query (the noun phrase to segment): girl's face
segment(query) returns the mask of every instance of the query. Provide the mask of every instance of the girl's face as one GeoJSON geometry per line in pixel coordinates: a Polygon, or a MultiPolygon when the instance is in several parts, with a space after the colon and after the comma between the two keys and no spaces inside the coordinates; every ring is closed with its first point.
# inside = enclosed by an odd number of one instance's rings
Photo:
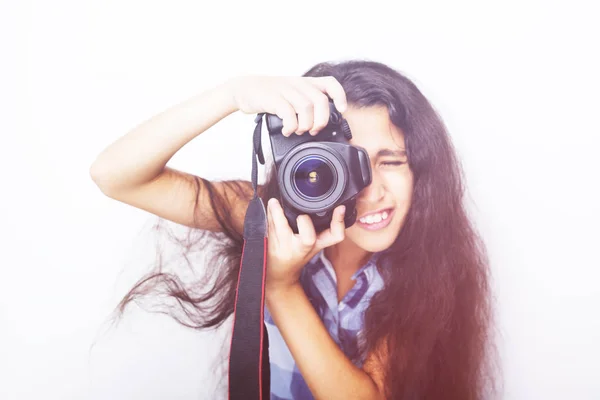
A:
{"type": "Polygon", "coordinates": [[[346,238],[367,252],[376,252],[385,250],[392,245],[400,231],[411,203],[413,184],[413,175],[407,161],[406,151],[403,132],[390,121],[388,111],[386,107],[353,108],[350,104],[344,115],[350,126],[353,137],[349,143],[364,148],[369,155],[371,161],[372,177],[372,183],[358,195],[356,204],[357,214],[357,219],[355,224],[346,229],[346,238]]]}

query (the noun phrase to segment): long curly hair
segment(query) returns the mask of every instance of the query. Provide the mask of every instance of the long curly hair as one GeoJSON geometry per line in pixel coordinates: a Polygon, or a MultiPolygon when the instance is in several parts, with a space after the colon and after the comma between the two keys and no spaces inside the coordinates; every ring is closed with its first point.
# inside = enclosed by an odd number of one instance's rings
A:
{"type": "MultiPolygon", "coordinates": [[[[461,400],[494,398],[498,390],[500,372],[497,360],[489,263],[485,245],[470,219],[463,202],[465,185],[462,169],[442,119],[414,83],[398,71],[382,63],[364,60],[350,60],[342,62],[323,62],[309,69],[303,76],[334,76],[345,90],[349,105],[357,107],[384,106],[388,108],[390,120],[404,132],[408,162],[414,177],[412,202],[401,231],[390,249],[380,258],[378,266],[385,282],[384,288],[373,297],[364,316],[364,346],[361,350],[361,357],[385,344],[387,356],[384,368],[386,399],[434,399],[461,400]]],[[[186,285],[178,273],[165,271],[160,260],[156,268],[137,282],[119,303],[115,311],[121,315],[129,302],[154,294],[175,300],[175,305],[163,311],[185,326],[200,330],[219,327],[233,314],[236,288],[244,237],[236,230],[230,210],[235,197],[224,197],[210,181],[196,177],[196,189],[210,192],[210,204],[221,227],[220,232],[200,231],[192,228],[181,242],[185,254],[197,250],[207,252],[207,242],[212,246],[204,271],[209,275],[186,285]]],[[[268,198],[278,196],[279,190],[274,169],[270,171],[259,193],[266,205],[268,198]]],[[[242,198],[250,199],[247,182],[231,180],[224,182],[242,198]]],[[[196,202],[195,215],[202,213],[200,205],[196,202]]]]}

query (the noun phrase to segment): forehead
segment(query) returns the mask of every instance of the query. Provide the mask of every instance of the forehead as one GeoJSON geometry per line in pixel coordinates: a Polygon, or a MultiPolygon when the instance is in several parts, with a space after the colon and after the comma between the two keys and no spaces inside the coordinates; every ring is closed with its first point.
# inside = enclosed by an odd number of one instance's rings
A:
{"type": "Polygon", "coordinates": [[[365,148],[369,154],[373,154],[379,150],[384,149],[390,149],[395,150],[400,149],[405,150],[404,134],[401,129],[397,127],[391,122],[387,108],[384,106],[377,106],[365,108],[357,108],[349,106],[344,115],[350,126],[353,137],[349,143],[365,148]]]}

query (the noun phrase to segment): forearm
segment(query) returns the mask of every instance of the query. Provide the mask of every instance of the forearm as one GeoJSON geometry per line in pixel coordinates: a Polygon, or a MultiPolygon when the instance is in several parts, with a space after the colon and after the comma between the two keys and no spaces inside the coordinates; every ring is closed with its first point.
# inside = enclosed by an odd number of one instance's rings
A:
{"type": "Polygon", "coordinates": [[[164,168],[173,155],[194,138],[228,115],[236,111],[235,103],[229,91],[231,81],[227,81],[168,109],[144,122],[110,145],[99,154],[90,169],[90,174],[99,187],[104,190],[118,190],[122,188],[127,189],[148,182],[156,177],[164,168]]]}
{"type": "Polygon", "coordinates": [[[383,398],[372,379],[361,369],[355,366],[345,355],[330,336],[305,294],[301,286],[297,284],[288,290],[267,294],[266,298],[267,306],[275,323],[280,331],[314,397],[318,399],[334,400],[339,399],[378,399],[383,398]]]}

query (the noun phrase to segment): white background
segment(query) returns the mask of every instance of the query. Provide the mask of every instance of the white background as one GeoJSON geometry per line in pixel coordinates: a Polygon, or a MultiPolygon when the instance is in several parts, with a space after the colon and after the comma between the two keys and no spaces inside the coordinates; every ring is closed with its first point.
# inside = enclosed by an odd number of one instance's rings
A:
{"type": "MultiPolygon", "coordinates": [[[[89,166],[103,148],[151,116],[231,76],[248,73],[299,75],[318,61],[363,58],[386,62],[411,77],[441,113],[461,156],[466,173],[470,206],[490,249],[497,302],[506,399],[600,399],[599,234],[600,225],[599,166],[599,15],[595,1],[464,1],[362,2],[353,7],[346,2],[247,2],[62,0],[58,1],[4,1],[0,7],[1,192],[0,361],[0,399],[211,399],[216,382],[211,375],[224,331],[205,334],[181,327],[164,315],[147,313],[133,304],[120,325],[106,330],[106,321],[121,296],[152,264],[155,246],[150,230],[155,219],[149,214],[105,197],[89,178],[89,166]]],[[[210,179],[250,177],[250,135],[253,129],[252,115],[231,115],[183,148],[168,164],[210,179]]]]}

